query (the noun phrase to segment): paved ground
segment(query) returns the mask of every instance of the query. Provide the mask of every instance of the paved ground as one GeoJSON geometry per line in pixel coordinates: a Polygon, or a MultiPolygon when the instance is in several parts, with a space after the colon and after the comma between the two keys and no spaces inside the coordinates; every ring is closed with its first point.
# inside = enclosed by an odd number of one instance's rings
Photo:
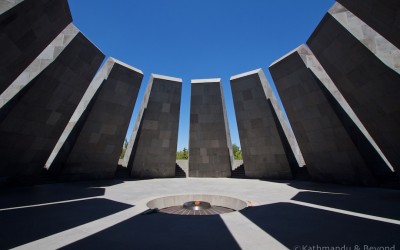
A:
{"type": "Polygon", "coordinates": [[[387,189],[351,187],[294,181],[285,183],[277,183],[258,180],[177,178],[134,181],[85,182],[77,183],[44,185],[27,188],[20,188],[0,191],[0,250],[16,247],[23,249],[54,249],[58,248],[77,249],[283,249],[380,249],[400,249],[400,191],[387,189]],[[159,197],[180,194],[215,194],[229,196],[244,200],[254,206],[241,211],[221,215],[207,216],[182,216],[157,213],[141,214],[148,209],[145,204],[150,200],[159,197]]]}

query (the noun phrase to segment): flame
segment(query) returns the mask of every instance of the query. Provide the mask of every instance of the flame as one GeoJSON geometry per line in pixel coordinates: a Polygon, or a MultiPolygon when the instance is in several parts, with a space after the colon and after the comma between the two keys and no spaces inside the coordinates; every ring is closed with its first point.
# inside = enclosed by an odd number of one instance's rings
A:
{"type": "Polygon", "coordinates": [[[193,203],[197,206],[201,204],[201,201],[196,201],[193,203]]]}

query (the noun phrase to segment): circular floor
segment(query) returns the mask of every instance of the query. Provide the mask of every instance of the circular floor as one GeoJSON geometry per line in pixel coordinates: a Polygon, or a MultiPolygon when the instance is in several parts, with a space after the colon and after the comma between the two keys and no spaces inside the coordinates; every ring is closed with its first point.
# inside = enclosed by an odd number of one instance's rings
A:
{"type": "Polygon", "coordinates": [[[352,247],[350,249],[365,249],[364,246],[375,247],[394,247],[400,250],[400,191],[387,189],[343,186],[298,181],[276,182],[257,180],[218,178],[179,178],[175,179],[131,180],[121,180],[54,184],[2,190],[0,194],[0,250],[16,247],[23,249],[54,249],[63,247],[69,249],[188,249],[232,249],[313,249],[303,247],[352,247]],[[182,216],[152,211],[146,204],[150,201],[161,197],[187,195],[215,195],[231,197],[246,202],[247,208],[234,212],[211,216],[182,216]]]}

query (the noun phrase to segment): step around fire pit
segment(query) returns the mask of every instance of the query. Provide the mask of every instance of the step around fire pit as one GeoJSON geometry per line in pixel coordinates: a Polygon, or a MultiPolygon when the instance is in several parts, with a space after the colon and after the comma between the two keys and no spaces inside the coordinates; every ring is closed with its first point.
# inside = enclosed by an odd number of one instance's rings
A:
{"type": "Polygon", "coordinates": [[[158,212],[163,213],[181,215],[214,215],[238,211],[243,209],[247,207],[247,203],[241,200],[235,198],[223,196],[215,195],[201,195],[197,194],[195,195],[183,195],[163,197],[152,200],[147,203],[148,207],[153,210],[157,210],[158,212]]]}

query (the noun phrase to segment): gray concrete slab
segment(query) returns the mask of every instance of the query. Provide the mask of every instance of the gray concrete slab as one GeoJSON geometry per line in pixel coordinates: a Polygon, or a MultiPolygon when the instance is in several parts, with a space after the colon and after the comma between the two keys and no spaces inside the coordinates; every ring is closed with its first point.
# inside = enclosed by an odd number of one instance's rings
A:
{"type": "Polygon", "coordinates": [[[134,106],[144,74],[139,70],[128,65],[113,58],[109,58],[93,80],[74,113],[53,151],[46,165],[49,170],[55,174],[60,174],[62,178],[72,179],[99,178],[113,178],[116,170],[119,157],[134,106]]]}
{"type": "Polygon", "coordinates": [[[262,70],[259,69],[231,77],[231,86],[241,146],[246,177],[255,178],[266,178],[291,179],[300,165],[303,159],[296,140],[287,123],[278,104],[270,86],[262,70]],[[277,117],[281,114],[281,120],[277,117]],[[291,149],[295,147],[295,152],[291,149]]]}
{"type": "Polygon", "coordinates": [[[294,181],[278,183],[256,180],[248,180],[221,178],[180,178],[135,181],[83,182],[64,184],[45,185],[0,192],[0,222],[4,225],[0,229],[3,239],[0,243],[0,248],[35,249],[57,249],[63,247],[74,249],[90,248],[165,249],[185,249],[189,246],[194,249],[273,249],[291,249],[323,246],[333,248],[337,247],[374,246],[400,247],[400,241],[397,236],[400,232],[400,215],[399,190],[342,186],[317,183],[294,181]],[[250,207],[244,210],[215,216],[180,216],[157,213],[141,214],[149,208],[145,205],[154,198],[189,194],[206,194],[233,197],[246,201],[250,207]],[[46,220],[46,227],[41,226],[46,220]]]}
{"type": "Polygon", "coordinates": [[[15,103],[0,122],[0,157],[1,161],[0,176],[29,175],[29,176],[38,174],[42,171],[47,159],[62,133],[69,120],[104,58],[103,54],[80,32],[53,62],[35,78],[31,82],[23,91],[19,93],[15,103]]]}
{"type": "Polygon", "coordinates": [[[376,178],[385,181],[392,179],[394,170],[392,166],[377,144],[348,103],[332,80],[323,68],[310,49],[306,45],[302,45],[296,49],[303,61],[306,65],[320,81],[335,100],[344,112],[345,116],[341,119],[346,121],[345,124],[350,136],[362,155],[368,165],[373,172],[376,178]]]}
{"type": "Polygon", "coordinates": [[[400,49],[380,34],[373,29],[367,24],[352,13],[339,3],[335,3],[332,7],[328,12],[337,21],[349,32],[357,39],[366,47],[380,60],[388,67],[396,72],[400,75],[400,49]]]}
{"type": "Polygon", "coordinates": [[[346,183],[353,183],[369,185],[375,183],[375,179],[346,128],[342,118],[346,116],[345,112],[325,86],[320,82],[325,80],[317,77],[307,66],[298,48],[269,67],[272,76],[294,132],[305,160],[308,171],[312,178],[320,181],[346,183]]]}
{"type": "Polygon", "coordinates": [[[8,108],[14,104],[10,103],[13,99],[17,99],[18,94],[36,77],[53,62],[70,43],[73,39],[80,31],[71,23],[43,50],[23,72],[12,82],[4,92],[0,94],[0,118],[2,113],[6,113],[8,108]]]}
{"type": "Polygon", "coordinates": [[[182,84],[182,79],[152,74],[145,93],[134,128],[125,157],[125,163],[132,177],[141,178],[150,178],[175,177],[176,155],[178,134],[182,84]]]}
{"type": "Polygon", "coordinates": [[[396,48],[379,39],[379,46],[373,46],[378,41],[371,38],[379,38],[379,34],[372,32],[355,35],[355,30],[349,26],[360,26],[360,20],[347,11],[344,7],[336,5],[326,15],[307,42],[308,45],[316,57],[354,111],[397,173],[400,172],[400,159],[398,155],[400,151],[400,118],[400,101],[398,97],[400,93],[400,76],[396,69],[384,62],[389,57],[398,61],[400,52],[393,54],[389,52],[396,48]],[[372,41],[370,46],[366,46],[364,41],[359,41],[363,37],[372,41]],[[349,25],[342,25],[346,19],[349,25]]]}
{"type": "Polygon", "coordinates": [[[191,91],[190,121],[189,144],[189,177],[230,177],[233,161],[232,148],[223,95],[221,83],[221,79],[200,79],[198,80],[192,80],[191,91]]]}
{"type": "Polygon", "coordinates": [[[398,35],[400,32],[399,20],[400,18],[400,2],[396,0],[378,0],[380,1],[372,0],[337,0],[340,4],[344,6],[376,31],[382,35],[392,43],[398,48],[400,48],[400,36],[398,35]]]}
{"type": "Polygon", "coordinates": [[[34,0],[14,1],[8,1],[2,0],[0,7],[0,52],[1,56],[0,61],[0,94],[31,64],[34,60],[63,30],[66,26],[72,22],[72,19],[67,0],[48,0],[40,1],[34,0]]]}

